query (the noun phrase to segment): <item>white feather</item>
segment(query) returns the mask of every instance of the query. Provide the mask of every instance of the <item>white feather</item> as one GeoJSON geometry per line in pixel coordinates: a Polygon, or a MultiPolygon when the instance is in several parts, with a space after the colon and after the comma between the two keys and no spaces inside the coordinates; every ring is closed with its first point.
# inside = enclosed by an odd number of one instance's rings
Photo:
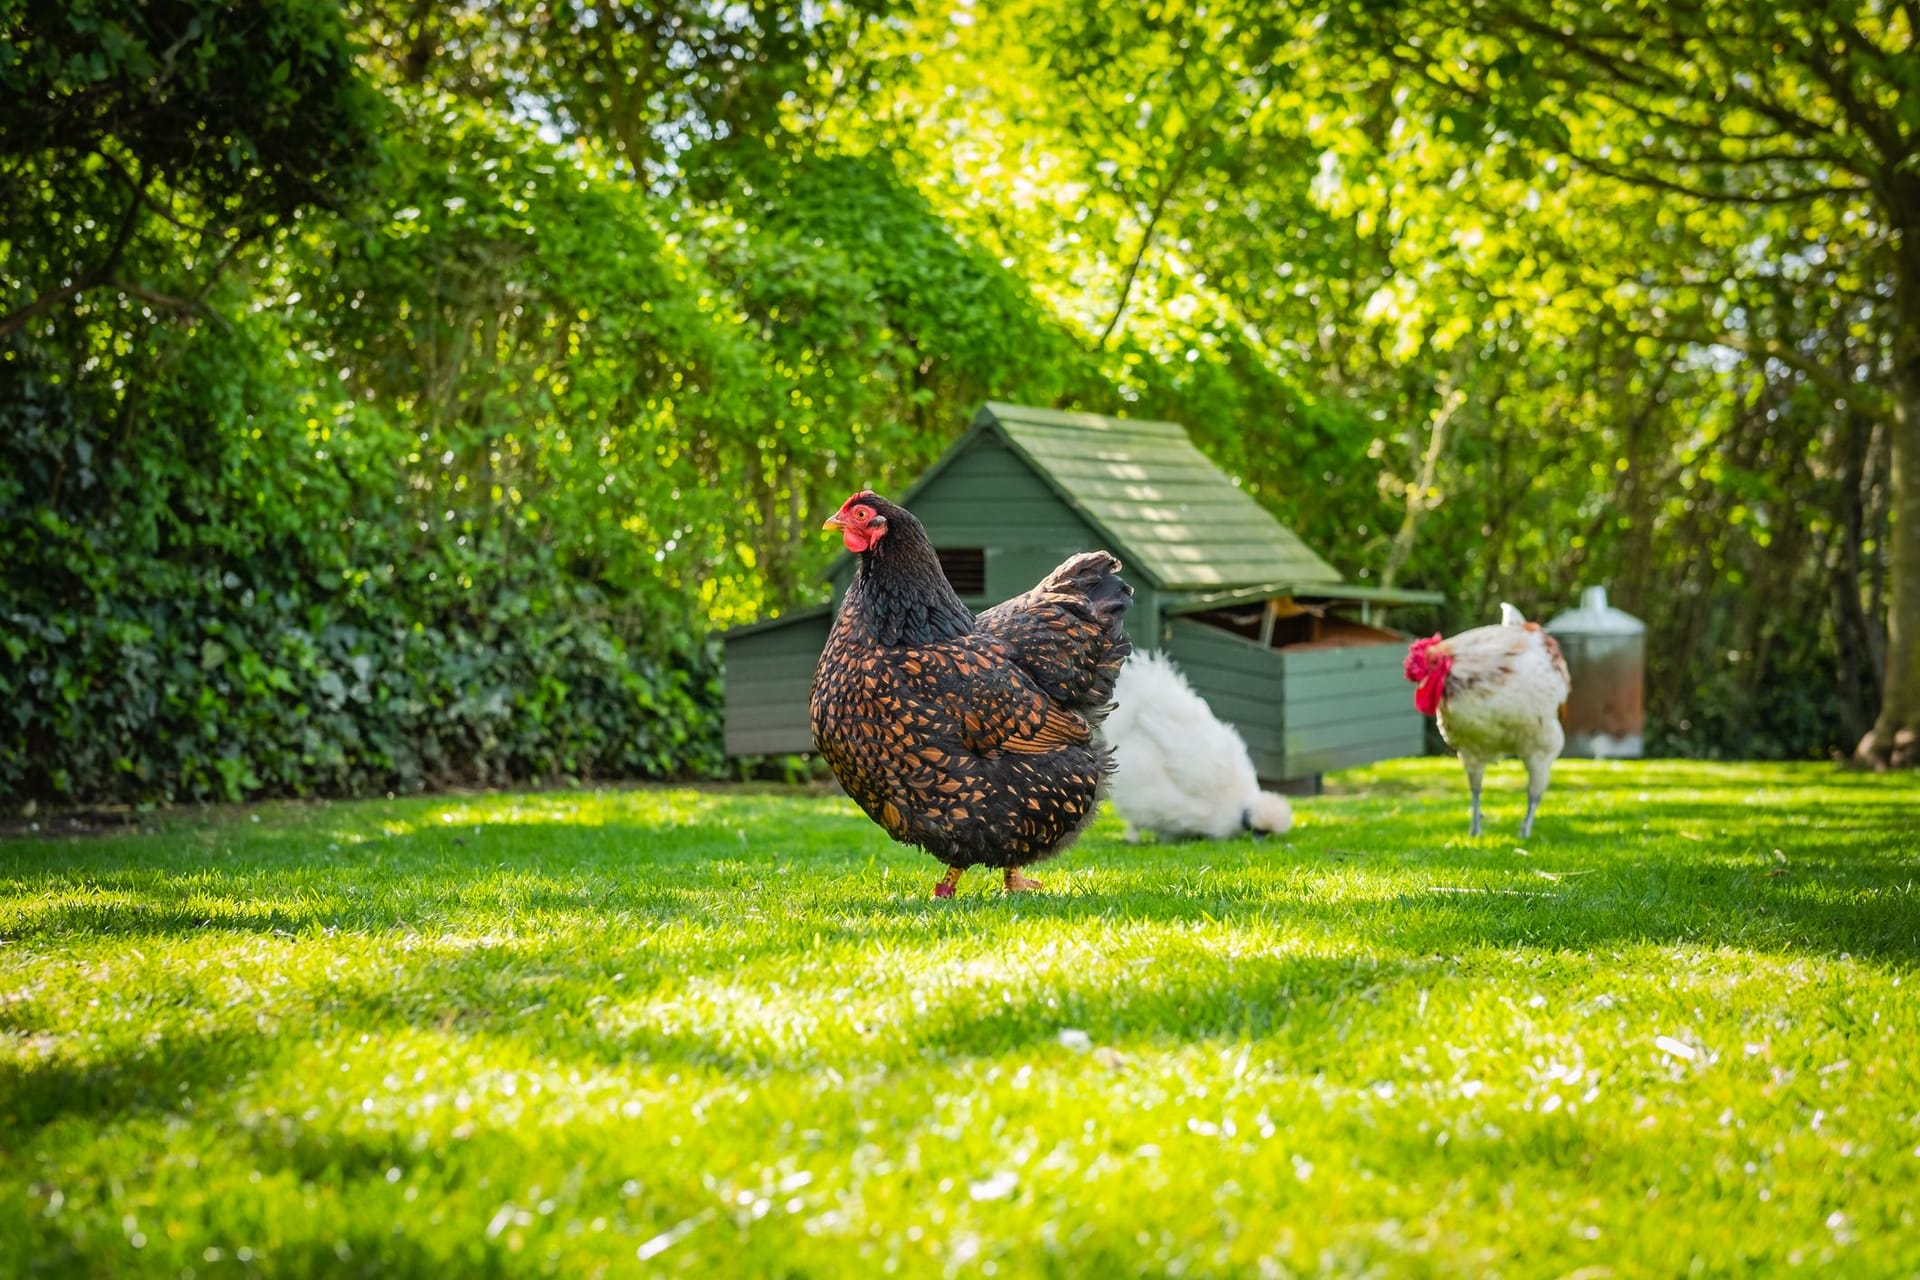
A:
{"type": "Polygon", "coordinates": [[[1284,797],[1261,791],[1245,742],[1233,728],[1218,719],[1172,663],[1161,654],[1135,653],[1125,663],[1114,689],[1115,708],[1102,728],[1115,753],[1116,769],[1109,793],[1118,812],[1131,824],[1166,838],[1193,836],[1221,838],[1239,834],[1248,815],[1263,830],[1281,833],[1291,826],[1291,810],[1284,797]]]}
{"type": "Polygon", "coordinates": [[[1502,602],[1500,606],[1501,612],[1501,626],[1516,627],[1524,626],[1526,620],[1521,611],[1509,603],[1502,602]]]}
{"type": "MultiPolygon", "coordinates": [[[[1557,715],[1571,689],[1563,665],[1555,661],[1541,631],[1520,626],[1520,635],[1514,635],[1515,623],[1504,617],[1501,625],[1476,628],[1451,637],[1445,644],[1453,659],[1447,693],[1438,717],[1443,738],[1465,758],[1486,761],[1513,754],[1542,771],[1560,754],[1565,737],[1557,715]]],[[[1519,619],[1519,612],[1503,604],[1503,613],[1519,619]]]]}

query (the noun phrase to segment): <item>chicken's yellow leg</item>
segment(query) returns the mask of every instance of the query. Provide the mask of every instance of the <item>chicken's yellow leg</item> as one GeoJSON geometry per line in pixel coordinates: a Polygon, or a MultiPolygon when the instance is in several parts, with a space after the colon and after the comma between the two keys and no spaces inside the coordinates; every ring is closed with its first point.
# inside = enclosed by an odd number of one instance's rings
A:
{"type": "Polygon", "coordinates": [[[1041,882],[1022,875],[1020,869],[1015,867],[1008,867],[1005,873],[1005,888],[1007,892],[1017,892],[1038,890],[1043,887],[1041,882]]]}
{"type": "Polygon", "coordinates": [[[957,884],[962,874],[962,868],[956,867],[949,867],[947,875],[936,887],[933,894],[934,898],[943,899],[952,898],[955,894],[957,884]]]}

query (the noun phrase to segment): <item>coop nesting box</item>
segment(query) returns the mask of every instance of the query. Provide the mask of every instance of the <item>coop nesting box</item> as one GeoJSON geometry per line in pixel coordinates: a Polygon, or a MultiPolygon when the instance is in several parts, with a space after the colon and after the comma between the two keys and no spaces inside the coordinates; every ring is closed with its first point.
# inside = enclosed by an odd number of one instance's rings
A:
{"type": "Polygon", "coordinates": [[[1566,710],[1566,755],[1578,757],[1639,757],[1643,751],[1645,625],[1638,619],[1608,604],[1605,587],[1586,588],[1580,607],[1553,618],[1546,627],[1560,645],[1570,673],[1572,687],[1566,710]]]}
{"type": "MultiPolygon", "coordinates": [[[[1242,732],[1261,778],[1292,790],[1310,789],[1323,771],[1423,752],[1423,726],[1401,672],[1405,637],[1372,625],[1368,611],[1380,605],[1438,602],[1440,594],[1352,585],[1198,450],[1180,425],[989,403],[942,459],[896,499],[920,518],[958,595],[976,611],[1025,591],[1070,554],[1103,547],[1117,554],[1136,596],[1125,626],[1137,649],[1167,651],[1216,713],[1242,732]]],[[[725,743],[731,755],[803,752],[812,748],[807,706],[811,675],[830,628],[833,606],[824,605],[725,633],[725,743]]],[[[844,554],[828,571],[837,604],[852,579],[856,560],[844,554]]]]}

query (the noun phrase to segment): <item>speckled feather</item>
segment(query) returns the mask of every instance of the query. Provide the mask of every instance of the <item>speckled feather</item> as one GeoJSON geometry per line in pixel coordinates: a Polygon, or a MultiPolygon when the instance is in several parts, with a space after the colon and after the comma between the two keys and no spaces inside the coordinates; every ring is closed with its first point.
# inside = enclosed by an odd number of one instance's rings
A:
{"type": "Polygon", "coordinates": [[[1100,551],[1069,559],[1036,588],[975,617],[952,590],[918,521],[905,510],[874,497],[870,504],[887,518],[887,534],[864,553],[816,671],[810,705],[815,744],[849,795],[896,840],[923,848],[950,867],[1022,867],[1052,856],[1068,846],[1092,816],[1111,765],[1110,753],[1093,735],[1130,646],[1122,626],[1132,595],[1113,556],[1100,551]]]}

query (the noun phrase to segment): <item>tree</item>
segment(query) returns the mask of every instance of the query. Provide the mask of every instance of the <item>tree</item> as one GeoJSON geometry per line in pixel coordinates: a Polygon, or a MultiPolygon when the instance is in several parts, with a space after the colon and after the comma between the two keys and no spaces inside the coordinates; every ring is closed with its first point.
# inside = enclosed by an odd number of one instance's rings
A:
{"type": "Polygon", "coordinates": [[[1725,288],[1676,290],[1666,300],[1664,338],[1686,344],[1716,344],[1789,369],[1815,384],[1841,414],[1865,412],[1884,420],[1889,442],[1892,509],[1885,655],[1879,714],[1856,748],[1861,761],[1880,767],[1920,765],[1920,167],[1920,15],[1911,4],[1858,0],[1802,8],[1640,0],[1625,9],[1558,0],[1473,0],[1469,3],[1346,9],[1355,47],[1417,72],[1435,108],[1479,112],[1475,124],[1566,157],[1577,167],[1623,186],[1657,193],[1681,208],[1735,208],[1749,215],[1742,234],[1727,238],[1711,277],[1725,288]],[[1814,294],[1852,284],[1857,302],[1839,328],[1784,332],[1768,315],[1818,308],[1814,294]],[[1883,394],[1856,349],[1882,346],[1892,386],[1883,394]],[[1817,268],[1831,257],[1850,269],[1851,282],[1817,268]]]}
{"type": "MultiPolygon", "coordinates": [[[[1403,619],[1424,629],[1483,621],[1502,597],[1547,611],[1595,580],[1650,618],[1659,659],[1648,671],[1658,749],[1687,753],[1806,754],[1857,742],[1872,720],[1884,648],[1887,430],[1863,402],[1842,415],[1802,368],[1735,350],[1729,340],[1802,351],[1863,387],[1886,381],[1887,345],[1875,331],[1874,231],[1842,200],[1802,205],[1692,202],[1570,163],[1560,107],[1529,113],[1526,94],[1439,81],[1381,12],[1184,3],[1096,8],[1029,0],[887,29],[881,92],[831,117],[825,136],[899,157],[947,220],[1009,262],[1074,326],[1113,384],[1088,403],[1180,419],[1259,498],[1360,577],[1403,563],[1400,580],[1448,591],[1443,610],[1403,619]]],[[[1419,17],[1419,48],[1452,50],[1468,39],[1438,8],[1419,17]]]]}
{"type": "Polygon", "coordinates": [[[328,205],[352,186],[371,149],[375,100],[361,81],[333,6],[320,0],[81,0],[11,0],[0,8],[0,91],[11,105],[0,117],[0,208],[13,250],[0,267],[0,340],[94,292],[173,315],[204,315],[207,295],[239,252],[306,208],[328,205]],[[142,233],[157,225],[167,246],[154,263],[137,265],[142,233]]]}
{"type": "Polygon", "coordinates": [[[562,137],[591,139],[621,161],[628,177],[669,187],[680,162],[692,150],[742,137],[763,145],[806,142],[810,118],[835,98],[864,94],[873,66],[861,47],[862,33],[909,7],[907,0],[846,0],[830,5],[796,5],[767,0],[721,5],[678,0],[643,5],[606,0],[552,3],[541,0],[496,0],[487,6],[451,6],[424,0],[355,0],[349,8],[385,75],[404,84],[428,86],[498,109],[516,103],[562,137]]]}
{"type": "Polygon", "coordinates": [[[1822,10],[1831,52],[1774,55],[1788,70],[1756,87],[1730,61],[1803,36],[1806,19],[1653,6],[1605,17],[1538,0],[1287,8],[1221,0],[1096,7],[1046,0],[932,10],[901,0],[811,6],[353,0],[0,0],[0,226],[0,561],[0,699],[12,707],[0,791],[123,798],[425,785],[433,779],[649,771],[717,758],[710,631],[819,597],[819,509],[861,482],[896,487],[920,472],[989,396],[1177,419],[1260,500],[1353,575],[1444,588],[1447,604],[1397,619],[1423,631],[1484,621],[1503,597],[1543,614],[1593,580],[1650,621],[1652,742],[1670,753],[1809,756],[1884,733],[1873,724],[1890,646],[1882,621],[1911,556],[1889,558],[1895,434],[1912,415],[1894,388],[1903,238],[1895,225],[1908,67],[1874,60],[1911,42],[1910,14],[1822,10]]]}

